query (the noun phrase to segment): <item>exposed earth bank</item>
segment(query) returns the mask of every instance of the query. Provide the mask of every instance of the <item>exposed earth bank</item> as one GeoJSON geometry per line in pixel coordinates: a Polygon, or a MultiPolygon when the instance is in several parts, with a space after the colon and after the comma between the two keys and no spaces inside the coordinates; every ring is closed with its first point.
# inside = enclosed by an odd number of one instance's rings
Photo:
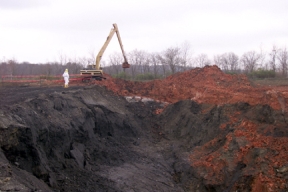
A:
{"type": "Polygon", "coordinates": [[[288,116],[286,112],[287,93],[262,88],[257,89],[251,86],[246,77],[225,75],[217,67],[207,67],[178,74],[161,81],[154,81],[141,84],[109,79],[101,83],[107,86],[92,85],[84,87],[74,86],[67,89],[60,87],[2,87],[0,95],[0,191],[6,191],[200,191],[286,191],[288,175],[288,131],[287,126],[288,116]],[[155,100],[126,97],[133,95],[146,96],[155,100]],[[237,94],[230,92],[230,90],[238,90],[237,94]],[[248,93],[242,90],[249,90],[251,94],[248,93]],[[182,86],[177,84],[181,81],[182,86]],[[190,81],[192,76],[194,81],[190,81]]]}

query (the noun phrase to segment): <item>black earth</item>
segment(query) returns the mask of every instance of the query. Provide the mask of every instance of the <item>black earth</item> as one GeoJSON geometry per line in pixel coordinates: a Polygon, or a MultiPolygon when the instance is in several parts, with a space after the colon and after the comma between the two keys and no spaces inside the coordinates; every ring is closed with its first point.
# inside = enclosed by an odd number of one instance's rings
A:
{"type": "MultiPolygon", "coordinates": [[[[158,191],[168,192],[195,191],[229,191],[231,184],[236,182],[251,183],[251,179],[236,178],[240,181],[234,181],[235,177],[228,178],[222,185],[214,186],[206,183],[200,175],[196,173],[192,166],[189,157],[192,150],[195,146],[201,146],[215,137],[221,135],[219,141],[215,146],[215,150],[223,145],[226,136],[230,130],[220,131],[219,125],[229,120],[226,115],[235,109],[246,112],[252,110],[260,114],[264,107],[258,109],[244,104],[218,106],[206,104],[199,104],[190,100],[181,101],[169,106],[159,115],[155,115],[155,110],[163,108],[163,103],[150,100],[136,102],[131,100],[128,102],[124,97],[116,95],[103,87],[94,85],[85,87],[70,87],[66,89],[59,87],[0,87],[0,191],[80,191],[95,191],[100,192],[113,191],[145,191],[149,192],[158,191]]],[[[268,107],[267,118],[278,118],[278,114],[268,107]]],[[[230,172],[238,175],[242,168],[241,166],[230,172]]],[[[249,185],[242,191],[250,191],[249,185]]],[[[279,114],[279,121],[283,120],[281,114],[279,114]]]]}

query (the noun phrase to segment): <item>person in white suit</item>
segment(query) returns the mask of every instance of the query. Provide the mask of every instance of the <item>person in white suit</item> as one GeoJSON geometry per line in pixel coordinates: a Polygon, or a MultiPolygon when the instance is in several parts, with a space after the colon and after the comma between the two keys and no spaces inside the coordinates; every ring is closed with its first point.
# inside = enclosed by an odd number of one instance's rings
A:
{"type": "Polygon", "coordinates": [[[68,69],[66,69],[63,74],[65,85],[64,83],[64,88],[68,88],[69,78],[69,76],[68,69]]]}

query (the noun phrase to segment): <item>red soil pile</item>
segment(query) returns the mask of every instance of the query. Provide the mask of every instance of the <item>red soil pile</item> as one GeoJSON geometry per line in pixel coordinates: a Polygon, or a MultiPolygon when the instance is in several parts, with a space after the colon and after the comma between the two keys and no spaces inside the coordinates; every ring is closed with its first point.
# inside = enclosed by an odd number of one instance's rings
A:
{"type": "MultiPolygon", "coordinates": [[[[270,133],[277,129],[285,127],[285,125],[277,123],[268,125],[265,123],[254,122],[245,118],[237,112],[230,116],[230,121],[220,126],[223,131],[232,127],[236,130],[227,134],[225,144],[215,150],[215,145],[222,138],[216,137],[205,145],[194,148],[191,154],[190,158],[192,165],[199,175],[203,177],[207,184],[212,185],[216,185],[220,183],[225,183],[225,179],[227,176],[227,172],[234,170],[235,174],[244,178],[246,177],[245,185],[250,185],[253,192],[264,191],[281,191],[281,189],[287,188],[286,181],[286,173],[288,169],[288,155],[288,137],[280,137],[270,136],[266,133],[270,133]],[[238,166],[242,164],[246,166],[240,167],[238,166]],[[254,176],[249,179],[252,174],[254,176]]],[[[231,187],[231,191],[242,191],[242,187],[232,182],[231,187]]],[[[236,183],[238,178],[234,178],[236,183]]]]}
{"type": "Polygon", "coordinates": [[[223,73],[217,66],[207,66],[203,68],[198,68],[180,73],[170,76],[165,79],[146,82],[135,82],[118,79],[114,79],[108,76],[107,75],[107,80],[95,83],[106,86],[107,88],[120,95],[127,96],[133,96],[133,95],[152,98],[158,100],[173,103],[181,100],[190,99],[200,103],[207,103],[220,105],[223,104],[231,104],[239,102],[245,102],[251,105],[255,105],[259,104],[263,105],[267,104],[277,110],[281,109],[285,112],[287,108],[288,90],[282,91],[271,88],[256,88],[252,86],[245,75],[231,75],[223,73]]]}

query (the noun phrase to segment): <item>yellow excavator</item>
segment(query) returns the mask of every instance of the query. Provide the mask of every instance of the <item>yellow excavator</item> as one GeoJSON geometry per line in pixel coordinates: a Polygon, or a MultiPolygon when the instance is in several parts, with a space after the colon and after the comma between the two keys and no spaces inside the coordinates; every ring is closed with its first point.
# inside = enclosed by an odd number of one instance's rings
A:
{"type": "Polygon", "coordinates": [[[99,80],[105,79],[107,78],[103,77],[103,72],[101,68],[100,67],[100,62],[105,50],[106,50],[107,47],[114,34],[116,33],[121,49],[124,58],[124,62],[122,64],[122,68],[130,68],[130,65],[127,60],[123,47],[119,31],[117,24],[113,24],[113,27],[110,32],[104,44],[98,54],[96,58],[96,62],[94,65],[90,65],[90,68],[92,69],[88,69],[80,70],[80,74],[85,76],[84,77],[82,80],[83,82],[88,81],[92,79],[99,80]]]}

